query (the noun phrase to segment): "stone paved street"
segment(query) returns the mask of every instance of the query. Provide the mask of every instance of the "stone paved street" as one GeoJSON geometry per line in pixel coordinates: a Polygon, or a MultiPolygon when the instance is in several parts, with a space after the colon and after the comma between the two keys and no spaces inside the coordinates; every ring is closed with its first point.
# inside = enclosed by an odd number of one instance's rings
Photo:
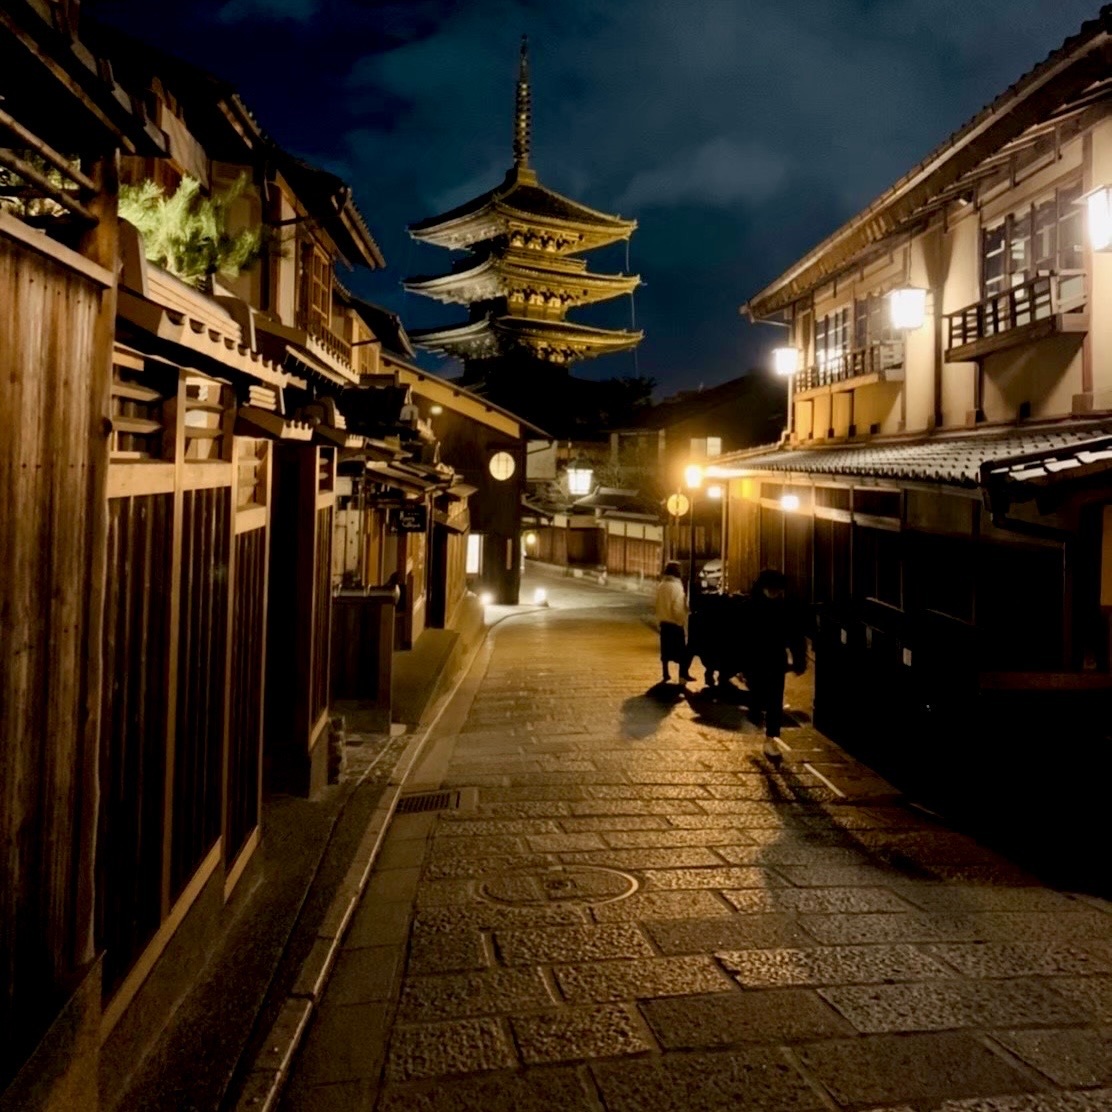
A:
{"type": "Polygon", "coordinates": [[[646,694],[657,675],[656,643],[644,598],[564,580],[549,580],[551,609],[511,615],[497,625],[460,693],[466,712],[450,707],[412,786],[457,791],[450,809],[397,816],[283,1098],[286,1110],[536,1110],[635,1112],[651,1109],[883,1109],[887,1112],[1091,1112],[1112,1109],[1112,907],[1100,900],[1051,890],[969,838],[940,827],[810,728],[807,680],[789,682],[785,760],[773,770],[742,707],[690,698],[646,694]]]}

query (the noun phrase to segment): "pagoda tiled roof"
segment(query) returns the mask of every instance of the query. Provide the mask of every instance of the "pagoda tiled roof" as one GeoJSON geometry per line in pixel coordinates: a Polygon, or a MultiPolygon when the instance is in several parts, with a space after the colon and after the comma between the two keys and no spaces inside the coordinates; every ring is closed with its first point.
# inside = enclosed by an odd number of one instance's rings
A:
{"type": "Polygon", "coordinates": [[[988,473],[1027,477],[1023,466],[1008,468],[1007,460],[1022,462],[1024,457],[1039,457],[1042,469],[1062,459],[1075,458],[1084,445],[1112,436],[1112,419],[1017,428],[1013,427],[882,443],[808,448],[761,448],[720,458],[713,467],[728,474],[777,472],[901,481],[928,481],[975,488],[988,473]]]}
{"type": "Polygon", "coordinates": [[[507,346],[537,344],[569,349],[584,348],[582,355],[573,355],[568,361],[597,353],[619,351],[636,345],[643,337],[643,332],[597,328],[571,322],[511,316],[507,315],[466,322],[454,326],[415,330],[410,333],[411,339],[420,346],[448,351],[469,347],[488,347],[490,355],[507,346]]]}
{"type": "MultiPolygon", "coordinates": [[[[628,237],[637,228],[637,222],[590,208],[540,184],[532,170],[514,166],[500,185],[449,211],[411,224],[408,229],[415,238],[432,240],[449,225],[462,225],[472,220],[484,223],[491,218],[501,217],[536,223],[541,226],[565,225],[588,228],[595,232],[607,234],[609,240],[628,237]]],[[[472,242],[488,237],[480,232],[472,242]]]]}

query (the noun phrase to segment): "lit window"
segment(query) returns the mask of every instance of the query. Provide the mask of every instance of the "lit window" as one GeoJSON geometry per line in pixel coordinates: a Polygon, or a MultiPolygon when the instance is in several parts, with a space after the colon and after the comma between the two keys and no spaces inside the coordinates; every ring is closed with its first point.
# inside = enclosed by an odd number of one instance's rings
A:
{"type": "Polygon", "coordinates": [[[469,534],[467,538],[465,573],[469,575],[479,574],[481,570],[483,540],[483,536],[479,534],[469,534]]]}
{"type": "Polygon", "coordinates": [[[692,438],[690,441],[690,456],[697,458],[702,458],[706,456],[707,452],[707,438],[692,438]]]}
{"type": "Polygon", "coordinates": [[[489,472],[496,481],[504,481],[508,479],[514,474],[516,467],[515,459],[509,452],[499,451],[492,456],[489,462],[489,472]]]}
{"type": "Polygon", "coordinates": [[[712,457],[719,456],[722,452],[722,443],[720,437],[708,437],[706,441],[706,457],[712,457]]]}

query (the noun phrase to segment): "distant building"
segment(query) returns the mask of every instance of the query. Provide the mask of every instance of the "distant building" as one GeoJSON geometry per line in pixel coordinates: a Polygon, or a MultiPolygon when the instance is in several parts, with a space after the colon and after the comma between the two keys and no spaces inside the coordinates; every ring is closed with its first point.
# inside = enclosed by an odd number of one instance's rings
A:
{"type": "Polygon", "coordinates": [[[579,360],[631,349],[641,341],[641,331],[598,328],[568,320],[568,310],[632,293],[639,284],[638,276],[591,273],[576,254],[630,238],[637,222],[594,210],[542,186],[529,163],[531,136],[531,105],[526,49],[523,41],[517,93],[512,166],[501,185],[448,212],[410,225],[410,234],[419,241],[469,253],[447,274],[409,278],[404,285],[412,292],[468,308],[468,319],[457,324],[411,332],[416,344],[464,361],[463,383],[562,435],[576,411],[576,382],[565,369],[579,360]]]}
{"type": "Polygon", "coordinates": [[[817,607],[815,721],[821,729],[892,761],[931,751],[927,739],[940,724],[986,756],[989,737],[1013,737],[1042,723],[1053,734],[1068,720],[1075,740],[1108,727],[1086,711],[1109,694],[1109,610],[1112,598],[1112,341],[1107,307],[1112,301],[1112,106],[1107,96],[1112,7],[1105,8],[869,205],[754,296],[742,307],[749,318],[787,323],[781,367],[791,373],[792,408],[785,442],[759,452],[724,454],[709,472],[729,481],[727,575],[730,586],[746,587],[763,565],[783,568],[797,593],[817,607]]]}

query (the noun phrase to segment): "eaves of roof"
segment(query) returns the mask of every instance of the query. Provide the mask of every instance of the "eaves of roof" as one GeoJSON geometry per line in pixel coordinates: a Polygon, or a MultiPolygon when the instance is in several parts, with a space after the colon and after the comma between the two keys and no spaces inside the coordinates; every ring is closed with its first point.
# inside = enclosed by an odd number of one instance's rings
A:
{"type": "Polygon", "coordinates": [[[978,113],[885,192],[740,308],[751,320],[764,319],[805,295],[863,250],[889,236],[937,194],[974,169],[983,160],[1044,117],[1067,98],[1107,75],[1112,55],[1112,5],[1104,5],[1099,14],[978,113]]]}

